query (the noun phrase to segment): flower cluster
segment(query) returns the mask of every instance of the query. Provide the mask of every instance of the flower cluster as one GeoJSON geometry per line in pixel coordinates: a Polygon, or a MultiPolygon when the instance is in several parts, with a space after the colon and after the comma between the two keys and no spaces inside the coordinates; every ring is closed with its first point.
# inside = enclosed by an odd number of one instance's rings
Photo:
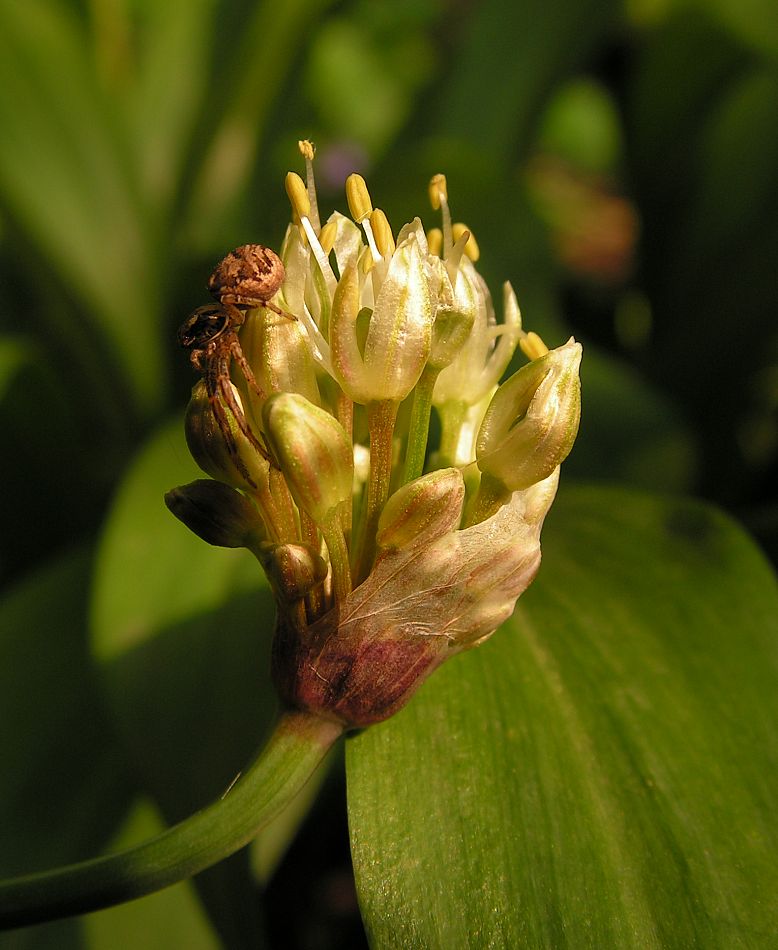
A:
{"type": "Polygon", "coordinates": [[[310,143],[299,143],[306,162],[306,180],[290,172],[285,183],[293,214],[274,273],[272,300],[217,296],[225,316],[207,318],[220,327],[196,352],[205,377],[195,386],[187,415],[187,439],[195,460],[214,481],[202,480],[169,492],[167,502],[173,513],[210,544],[247,547],[261,562],[277,599],[278,615],[273,652],[275,682],[284,703],[353,727],[382,720],[400,708],[426,676],[446,658],[487,638],[509,615],[539,567],[541,526],[556,493],[559,469],[576,436],[580,412],[580,345],[573,340],[550,352],[536,334],[524,332],[514,291],[505,283],[501,323],[496,317],[489,291],[475,267],[479,250],[468,228],[451,220],[445,178],[437,174],[430,183],[430,200],[442,226],[425,231],[418,217],[394,233],[383,210],[373,207],[364,179],[352,174],[345,184],[350,216],[335,212],[322,224],[319,215],[310,143]],[[518,347],[529,361],[500,385],[518,347]],[[434,445],[429,435],[433,411],[437,419],[434,445]]]}

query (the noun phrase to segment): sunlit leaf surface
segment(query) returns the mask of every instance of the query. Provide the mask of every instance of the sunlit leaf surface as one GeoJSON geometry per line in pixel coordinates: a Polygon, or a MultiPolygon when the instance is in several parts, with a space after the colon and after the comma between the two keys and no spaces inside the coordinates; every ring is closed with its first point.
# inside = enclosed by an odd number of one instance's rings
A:
{"type": "Polygon", "coordinates": [[[773,576],[756,550],[734,525],[700,504],[600,489],[578,489],[565,492],[550,516],[540,576],[509,623],[488,644],[445,665],[399,716],[350,740],[347,755],[352,843],[363,913],[375,947],[535,947],[539,948],[768,947],[774,939],[778,907],[778,692],[778,594],[773,576]]]}

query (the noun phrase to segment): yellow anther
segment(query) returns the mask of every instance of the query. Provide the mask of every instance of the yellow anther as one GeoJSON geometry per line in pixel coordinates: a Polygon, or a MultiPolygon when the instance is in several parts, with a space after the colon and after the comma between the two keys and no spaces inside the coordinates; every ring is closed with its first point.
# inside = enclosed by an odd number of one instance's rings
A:
{"type": "Polygon", "coordinates": [[[458,222],[453,224],[452,229],[452,236],[455,244],[465,232],[469,233],[464,249],[465,254],[469,257],[471,261],[476,262],[480,256],[480,249],[472,232],[464,223],[458,222]]]}
{"type": "Polygon", "coordinates": [[[315,146],[310,140],[298,140],[298,148],[303,158],[309,161],[313,160],[315,152],[315,146]]]}
{"type": "Polygon", "coordinates": [[[548,348],[537,333],[531,331],[521,336],[519,341],[519,345],[522,351],[528,359],[533,360],[537,359],[545,355],[549,352],[548,348]]]}
{"type": "Polygon", "coordinates": [[[365,248],[361,254],[358,262],[360,271],[367,276],[375,265],[375,261],[371,253],[369,248],[365,248]]]}
{"type": "Polygon", "coordinates": [[[292,171],[286,174],[285,183],[285,188],[294,212],[301,218],[310,216],[310,201],[305,184],[300,176],[292,171]]]}
{"type": "Polygon", "coordinates": [[[427,233],[427,241],[430,254],[439,256],[443,246],[443,234],[441,229],[437,228],[431,228],[427,233]]]}
{"type": "Polygon", "coordinates": [[[438,173],[431,178],[429,185],[429,196],[432,208],[437,211],[441,205],[441,199],[447,203],[448,199],[447,194],[447,184],[445,175],[438,173]]]}
{"type": "Polygon", "coordinates": [[[371,213],[370,218],[370,222],[377,248],[383,257],[389,257],[394,253],[396,246],[391,227],[385,214],[382,209],[376,208],[371,213]]]}
{"type": "Polygon", "coordinates": [[[337,225],[335,221],[330,221],[323,226],[318,236],[320,243],[325,254],[329,254],[333,247],[337,236],[337,225]]]}
{"type": "Polygon", "coordinates": [[[371,214],[373,208],[369,193],[364,179],[360,174],[352,173],[346,180],[345,187],[347,200],[352,218],[356,223],[360,223],[371,214]]]}

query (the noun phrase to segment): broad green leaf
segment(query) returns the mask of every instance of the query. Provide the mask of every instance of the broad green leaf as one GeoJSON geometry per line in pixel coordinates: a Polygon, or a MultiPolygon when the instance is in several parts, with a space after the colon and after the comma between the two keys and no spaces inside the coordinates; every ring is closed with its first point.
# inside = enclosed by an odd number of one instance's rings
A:
{"type": "MultiPolygon", "coordinates": [[[[245,551],[212,548],[191,533],[167,511],[163,499],[164,491],[201,476],[187,453],[181,419],[161,429],[139,455],[121,487],[108,520],[97,563],[92,618],[93,641],[108,699],[135,766],[167,821],[179,820],[221,795],[248,762],[268,732],[277,706],[269,679],[270,640],[274,619],[274,606],[257,561],[245,551]]],[[[245,851],[198,878],[225,940],[229,946],[256,941],[254,914],[258,903],[245,851]]],[[[281,816],[269,835],[276,843],[268,845],[277,860],[305,813],[281,816]]],[[[266,873],[272,858],[266,851],[261,864],[266,873]]]]}
{"type": "MultiPolygon", "coordinates": [[[[86,604],[91,562],[88,550],[68,553],[7,591],[0,601],[0,870],[0,878],[25,873],[93,856],[101,849],[128,806],[132,790],[120,751],[116,747],[94,686],[86,642],[86,604]]],[[[71,921],[0,935],[0,948],[11,950],[71,950],[81,946],[77,924],[71,921]]]]}
{"type": "Polygon", "coordinates": [[[160,287],[152,243],[125,144],[117,130],[125,116],[122,109],[107,101],[92,65],[85,36],[73,13],[58,3],[32,0],[23,4],[0,3],[0,125],[3,129],[3,146],[0,150],[0,200],[36,255],[38,267],[52,268],[58,279],[89,314],[125,385],[134,395],[137,407],[147,410],[158,406],[164,377],[160,341],[160,287]]]}
{"type": "Polygon", "coordinates": [[[778,901],[778,593],[774,576],[748,538],[722,515],[695,502],[651,497],[622,490],[579,488],[563,493],[548,520],[541,573],[512,618],[487,644],[444,665],[399,716],[350,740],[347,755],[351,836],[360,899],[372,943],[377,948],[551,947],[590,948],[766,948],[774,945],[778,901]]]}

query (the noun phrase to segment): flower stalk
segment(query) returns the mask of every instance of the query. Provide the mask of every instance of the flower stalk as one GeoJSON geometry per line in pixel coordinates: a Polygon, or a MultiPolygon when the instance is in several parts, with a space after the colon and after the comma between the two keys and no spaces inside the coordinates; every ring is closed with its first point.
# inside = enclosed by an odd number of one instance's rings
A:
{"type": "Polygon", "coordinates": [[[341,726],[310,715],[291,712],[282,717],[262,752],[218,801],[152,839],[126,851],[55,870],[0,882],[0,929],[23,926],[109,907],[157,891],[187,878],[224,859],[247,844],[302,788],[342,732],[341,726]]]}

